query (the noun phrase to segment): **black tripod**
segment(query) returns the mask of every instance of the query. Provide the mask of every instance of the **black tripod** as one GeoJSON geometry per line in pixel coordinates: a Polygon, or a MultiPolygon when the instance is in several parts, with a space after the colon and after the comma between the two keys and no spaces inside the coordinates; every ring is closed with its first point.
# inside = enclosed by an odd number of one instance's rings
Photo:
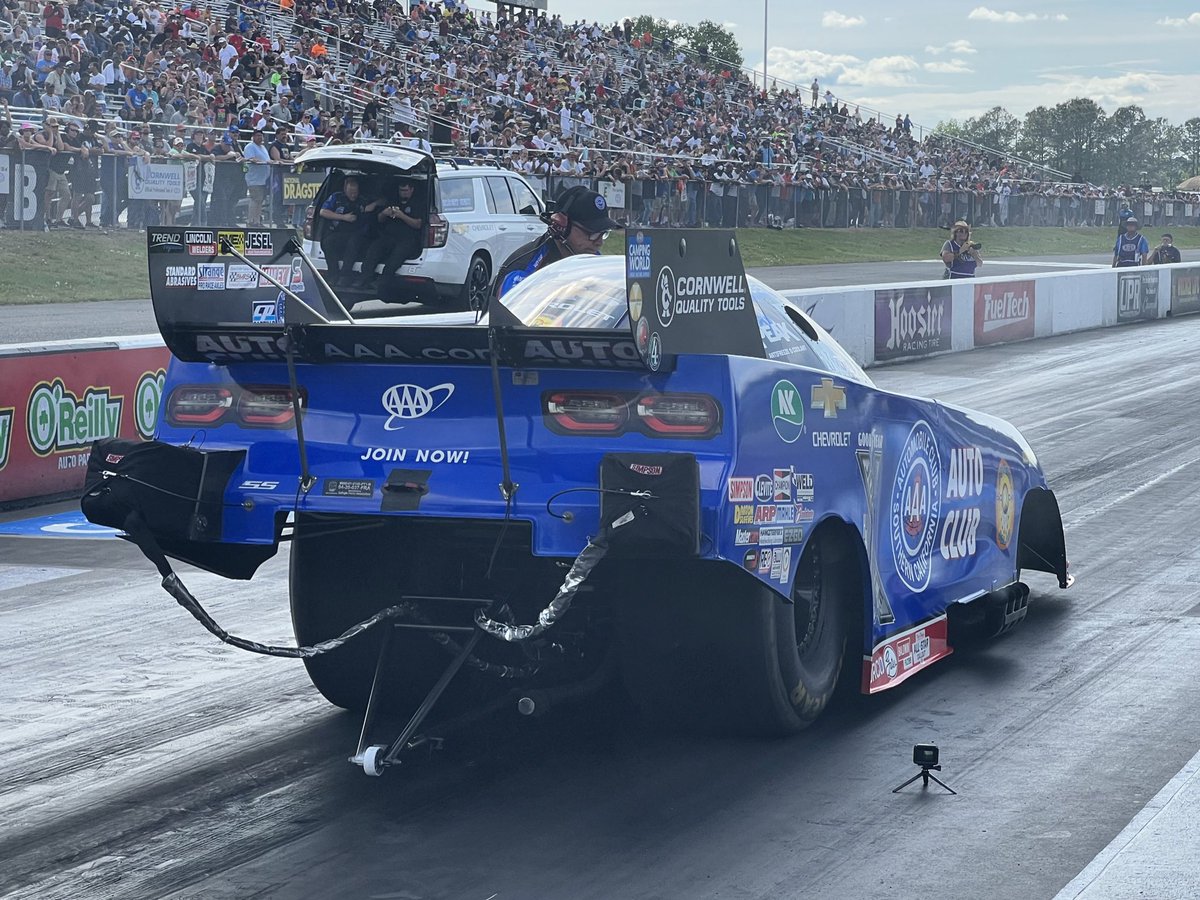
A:
{"type": "Polygon", "coordinates": [[[941,771],[941,765],[921,765],[921,771],[891,791],[895,794],[914,782],[919,778],[922,779],[922,790],[927,789],[931,780],[943,788],[951,794],[957,795],[957,793],[933,774],[931,770],[941,771]]]}

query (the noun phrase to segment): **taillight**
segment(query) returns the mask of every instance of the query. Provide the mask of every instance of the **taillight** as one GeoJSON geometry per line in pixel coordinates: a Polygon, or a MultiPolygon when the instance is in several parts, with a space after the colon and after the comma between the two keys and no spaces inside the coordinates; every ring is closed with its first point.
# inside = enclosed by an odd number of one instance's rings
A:
{"type": "Polygon", "coordinates": [[[641,395],[631,392],[601,392],[562,390],[543,394],[544,421],[551,430],[561,434],[616,435],[631,431],[641,432],[653,437],[708,438],[719,433],[721,425],[721,409],[715,398],[700,394],[650,393],[641,395]]]}
{"type": "Polygon", "coordinates": [[[434,213],[430,217],[426,235],[426,247],[434,248],[443,247],[447,243],[449,230],[449,224],[447,220],[439,214],[434,213]]]}
{"type": "Polygon", "coordinates": [[[623,394],[567,391],[549,393],[545,399],[545,413],[549,424],[556,430],[566,433],[615,434],[624,430],[629,418],[629,407],[632,397],[623,394]]]}
{"type": "Polygon", "coordinates": [[[313,236],[313,223],[315,211],[313,206],[309,205],[306,210],[304,229],[303,233],[306,240],[312,240],[313,236]]]}
{"type": "Polygon", "coordinates": [[[169,423],[179,425],[213,424],[220,421],[233,404],[233,392],[225,387],[202,386],[181,386],[173,391],[168,402],[166,419],[169,423]]]}
{"type": "MultiPolygon", "coordinates": [[[[294,419],[291,389],[287,386],[262,385],[244,386],[182,385],[172,391],[166,405],[166,422],[179,426],[197,425],[216,426],[231,419],[244,426],[274,428],[290,426],[294,419]]],[[[302,388],[299,396],[301,409],[306,406],[306,395],[302,388]]]]}
{"type": "Polygon", "coordinates": [[[705,395],[673,394],[649,394],[639,397],[636,408],[639,419],[650,432],[661,435],[674,436],[705,437],[716,433],[719,425],[719,410],[715,400],[705,395]]]}
{"type": "MultiPolygon", "coordinates": [[[[263,427],[281,427],[289,425],[293,421],[294,413],[292,401],[293,395],[290,387],[264,386],[244,387],[237,400],[237,417],[244,425],[263,427]]],[[[300,406],[304,405],[305,397],[302,390],[300,396],[300,406]]]]}

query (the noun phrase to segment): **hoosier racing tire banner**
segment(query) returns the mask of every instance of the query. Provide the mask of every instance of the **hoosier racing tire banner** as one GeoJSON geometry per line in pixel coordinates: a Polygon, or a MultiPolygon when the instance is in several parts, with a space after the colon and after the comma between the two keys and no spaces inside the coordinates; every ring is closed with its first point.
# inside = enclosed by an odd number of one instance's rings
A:
{"type": "Polygon", "coordinates": [[[78,492],[82,489],[91,442],[104,437],[148,438],[153,437],[169,353],[160,345],[125,348],[111,343],[94,350],[81,345],[63,351],[0,353],[0,503],[78,492]]]}

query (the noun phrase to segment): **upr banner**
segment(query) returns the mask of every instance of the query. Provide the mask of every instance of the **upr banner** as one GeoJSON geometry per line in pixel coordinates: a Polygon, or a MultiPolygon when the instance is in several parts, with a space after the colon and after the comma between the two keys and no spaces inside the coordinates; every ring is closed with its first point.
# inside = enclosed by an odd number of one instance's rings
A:
{"type": "Polygon", "coordinates": [[[1150,320],[1158,318],[1158,293],[1159,275],[1158,271],[1142,272],[1118,272],[1117,309],[1117,321],[1121,323],[1143,320],[1150,320]]]}
{"type": "Polygon", "coordinates": [[[121,349],[113,348],[0,356],[0,502],[55,495],[82,489],[91,442],[104,437],[151,438],[154,432],[169,354],[164,346],[121,349]]]}
{"type": "Polygon", "coordinates": [[[1172,285],[1171,290],[1170,312],[1171,316],[1200,312],[1200,268],[1172,269],[1171,276],[1172,285]]]}
{"type": "Polygon", "coordinates": [[[879,361],[921,356],[950,350],[952,345],[952,310],[950,285],[930,287],[879,290],[875,291],[875,359],[879,361]]]}
{"type": "Polygon", "coordinates": [[[993,284],[975,284],[974,332],[974,344],[979,346],[1034,338],[1036,282],[1031,280],[993,284]]]}

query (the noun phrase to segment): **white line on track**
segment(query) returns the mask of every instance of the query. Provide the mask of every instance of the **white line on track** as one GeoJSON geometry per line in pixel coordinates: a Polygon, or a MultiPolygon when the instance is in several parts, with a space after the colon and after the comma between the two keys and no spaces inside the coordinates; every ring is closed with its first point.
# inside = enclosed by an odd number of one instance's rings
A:
{"type": "MultiPolygon", "coordinates": [[[[1043,261],[1007,260],[1000,260],[986,259],[984,265],[989,266],[1009,266],[1075,269],[1086,269],[1090,268],[1101,269],[1110,268],[1110,264],[1097,263],[1047,262],[1043,261]]],[[[943,263],[939,257],[934,259],[916,259],[899,261],[903,263],[927,265],[933,263],[943,263]]]]}

